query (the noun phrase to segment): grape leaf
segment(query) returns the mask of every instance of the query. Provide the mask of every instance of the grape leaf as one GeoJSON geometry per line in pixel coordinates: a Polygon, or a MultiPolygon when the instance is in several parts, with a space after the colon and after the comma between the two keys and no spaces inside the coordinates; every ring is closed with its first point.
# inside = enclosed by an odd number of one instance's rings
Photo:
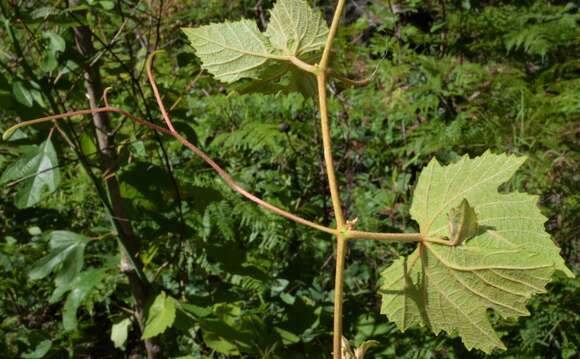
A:
{"type": "Polygon", "coordinates": [[[320,12],[316,12],[303,0],[281,0],[276,3],[270,13],[270,20],[265,34],[269,39],[272,46],[282,54],[289,55],[299,56],[306,53],[319,50],[324,46],[328,32],[328,27],[320,12]]]}
{"type": "Polygon", "coordinates": [[[465,199],[475,210],[480,228],[474,237],[456,246],[424,241],[410,256],[398,259],[382,273],[382,312],[403,331],[414,325],[427,325],[437,334],[442,330],[459,335],[468,349],[476,348],[488,353],[497,348],[506,349],[489,323],[487,310],[491,309],[504,318],[528,315],[525,302],[534,294],[543,292],[554,271],[558,270],[569,276],[574,276],[559,255],[559,249],[544,230],[545,218],[536,206],[537,197],[522,193],[498,193],[497,187],[507,181],[524,162],[526,158],[506,155],[495,155],[488,152],[474,159],[465,156],[457,163],[443,167],[434,158],[422,172],[415,190],[410,214],[420,224],[420,232],[424,237],[439,239],[450,237],[447,214],[465,199]]]}
{"type": "MultiPolygon", "coordinates": [[[[182,28],[202,62],[202,67],[215,76],[218,80],[228,83],[232,83],[244,78],[276,81],[283,77],[287,72],[294,68],[289,62],[290,57],[295,56],[306,62],[310,53],[321,49],[324,45],[328,31],[328,27],[320,13],[315,11],[303,0],[278,0],[270,12],[271,16],[271,21],[264,33],[259,30],[255,22],[245,19],[234,22],[227,22],[212,24],[195,28],[182,28]]],[[[274,87],[265,91],[275,91],[277,87],[274,87]]]]}
{"type": "Polygon", "coordinates": [[[466,199],[463,199],[459,206],[456,208],[451,208],[448,215],[449,219],[448,228],[449,226],[449,238],[452,244],[459,244],[466,240],[471,238],[477,234],[479,227],[477,219],[477,215],[473,207],[471,207],[466,199]]]}
{"type": "MultiPolygon", "coordinates": [[[[317,93],[316,79],[308,73],[296,68],[293,64],[280,62],[268,65],[259,73],[258,79],[238,82],[229,87],[233,93],[242,94],[253,93],[274,94],[278,93],[287,94],[294,92],[300,93],[306,98],[314,98],[317,93]]],[[[302,60],[308,62],[314,61],[315,57],[311,54],[303,56],[302,60]]]]}

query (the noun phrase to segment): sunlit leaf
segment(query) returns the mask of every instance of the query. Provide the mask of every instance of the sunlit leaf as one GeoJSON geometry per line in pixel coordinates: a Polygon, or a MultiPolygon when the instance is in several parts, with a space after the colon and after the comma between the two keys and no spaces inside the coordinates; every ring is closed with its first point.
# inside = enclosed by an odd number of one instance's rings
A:
{"type": "Polygon", "coordinates": [[[113,325],[111,331],[111,340],[116,348],[122,348],[127,340],[129,327],[131,326],[132,322],[131,318],[126,318],[120,322],[113,325]]]}
{"type": "Polygon", "coordinates": [[[235,22],[226,22],[218,24],[213,24],[196,28],[184,28],[183,30],[203,63],[202,67],[206,69],[219,80],[230,83],[243,78],[257,78],[258,68],[266,63],[272,56],[271,48],[267,39],[259,30],[255,22],[245,19],[235,22]]]}
{"type": "Polygon", "coordinates": [[[70,291],[65,302],[63,310],[63,325],[65,330],[69,331],[77,329],[77,313],[78,309],[101,281],[105,275],[105,270],[92,268],[78,274],[72,282],[64,283],[59,287],[64,287],[70,291]]]}
{"type": "Polygon", "coordinates": [[[280,0],[275,3],[273,8],[270,12],[270,20],[265,34],[269,39],[272,47],[279,51],[281,54],[299,56],[310,52],[319,50],[324,46],[328,32],[328,27],[320,12],[313,10],[305,0],[280,0]]]}
{"type": "Polygon", "coordinates": [[[29,89],[20,81],[14,81],[12,85],[12,92],[17,101],[22,104],[28,107],[32,107],[33,103],[33,98],[31,93],[29,89]]]}
{"type": "Polygon", "coordinates": [[[64,52],[66,48],[66,44],[64,39],[58,34],[54,32],[50,31],[45,31],[42,35],[42,37],[48,40],[48,50],[52,52],[53,53],[60,52],[64,52]]]}
{"type": "MultiPolygon", "coordinates": [[[[270,13],[270,22],[265,33],[260,32],[255,22],[245,19],[234,22],[226,22],[208,25],[195,28],[184,28],[183,30],[202,61],[202,67],[206,69],[220,81],[231,83],[244,78],[266,81],[277,81],[294,66],[286,63],[281,64],[275,62],[284,60],[291,56],[295,56],[305,60],[305,55],[321,49],[324,45],[328,31],[328,27],[320,12],[315,11],[303,0],[278,0],[270,13]]],[[[263,83],[258,86],[247,86],[239,88],[240,92],[258,90],[269,93],[279,90],[277,86],[263,83]]]]}
{"type": "Polygon", "coordinates": [[[57,154],[49,138],[41,144],[35,147],[7,168],[0,178],[0,184],[4,184],[13,181],[20,181],[17,185],[17,190],[15,204],[18,208],[25,208],[30,207],[36,204],[47,195],[57,190],[60,183],[60,174],[58,166],[57,154]]]}
{"type": "Polygon", "coordinates": [[[498,186],[509,180],[526,159],[522,157],[487,154],[471,159],[464,157],[457,163],[442,167],[435,159],[423,170],[415,190],[411,213],[420,226],[421,234],[426,237],[441,239],[450,236],[448,223],[450,211],[459,206],[464,199],[475,209],[480,227],[476,235],[461,245],[451,246],[430,242],[422,242],[410,256],[398,259],[382,273],[382,312],[403,331],[414,325],[425,325],[438,334],[441,330],[459,334],[468,349],[477,348],[487,353],[496,348],[505,348],[489,322],[487,310],[491,309],[504,318],[529,315],[525,305],[532,295],[543,292],[554,271],[559,270],[570,276],[572,275],[560,256],[559,251],[544,229],[545,218],[536,206],[537,197],[522,193],[497,193],[498,186]]]}

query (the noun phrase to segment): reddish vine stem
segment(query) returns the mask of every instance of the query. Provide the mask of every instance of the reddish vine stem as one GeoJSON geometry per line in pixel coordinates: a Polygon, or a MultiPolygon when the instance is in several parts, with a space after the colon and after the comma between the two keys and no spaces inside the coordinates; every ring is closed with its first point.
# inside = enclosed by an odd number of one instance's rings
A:
{"type": "Polygon", "coordinates": [[[149,56],[146,63],[146,69],[149,81],[162,116],[169,129],[169,134],[175,138],[181,143],[187,147],[212,167],[224,180],[230,187],[247,198],[261,206],[296,222],[318,229],[327,233],[336,234],[336,230],[311,222],[293,214],[283,210],[259,198],[241,187],[233,178],[205,153],[184,138],[175,130],[171,120],[159,93],[157,85],[153,74],[152,67],[155,55],[161,51],[154,51],[149,56]]]}
{"type": "Polygon", "coordinates": [[[151,53],[148,57],[146,63],[146,70],[148,79],[152,89],[159,108],[161,112],[163,118],[172,135],[177,133],[163,103],[153,74],[152,67],[153,60],[156,54],[163,50],[156,50],[151,53]]]}

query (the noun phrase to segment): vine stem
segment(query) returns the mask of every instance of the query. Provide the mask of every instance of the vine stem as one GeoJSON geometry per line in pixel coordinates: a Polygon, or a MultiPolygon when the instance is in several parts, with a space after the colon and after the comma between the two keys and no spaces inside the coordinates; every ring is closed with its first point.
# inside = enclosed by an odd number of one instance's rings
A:
{"type": "Polygon", "coordinates": [[[334,359],[341,359],[342,337],[342,325],[344,274],[344,267],[345,263],[347,238],[342,233],[346,228],[338,184],[336,178],[332,150],[328,112],[326,88],[326,72],[323,70],[317,74],[317,78],[319,98],[319,106],[324,157],[329,186],[337,228],[339,232],[335,234],[336,238],[336,253],[335,274],[333,324],[333,353],[334,359]]]}
{"type": "Polygon", "coordinates": [[[148,57],[146,63],[146,69],[148,78],[155,98],[158,104],[163,118],[172,135],[173,134],[177,133],[165,107],[163,104],[154,76],[152,69],[152,65],[156,54],[164,51],[162,50],[156,50],[151,53],[148,57]]]}
{"type": "Polygon", "coordinates": [[[147,75],[157,103],[163,118],[169,130],[167,133],[172,136],[202,159],[214,169],[231,188],[257,204],[275,213],[284,217],[327,233],[336,234],[337,230],[314,223],[279,208],[261,199],[244,189],[224,170],[206,154],[197,147],[189,142],[176,131],[159,93],[157,85],[153,74],[152,67],[155,55],[162,50],[158,50],[151,53],[148,58],[146,63],[147,75]]]}
{"type": "Polygon", "coordinates": [[[319,105],[321,124],[321,130],[322,136],[324,157],[332,203],[338,230],[342,230],[345,229],[345,220],[342,207],[338,185],[336,178],[332,150],[332,145],[330,131],[330,127],[328,115],[328,110],[326,88],[326,75],[324,72],[320,72],[317,76],[319,99],[319,105]]]}
{"type": "Polygon", "coordinates": [[[345,225],[345,219],[343,214],[339,188],[336,178],[333,159],[328,110],[328,103],[326,89],[327,77],[327,68],[333,42],[337,32],[338,28],[346,2],[346,0],[338,0],[324,48],[322,56],[317,66],[319,70],[315,72],[317,80],[319,100],[319,107],[324,156],[329,186],[338,233],[336,235],[336,253],[335,276],[334,299],[333,328],[333,355],[334,359],[341,359],[342,357],[343,298],[344,278],[344,268],[346,255],[347,237],[345,234],[348,230],[345,225]]]}

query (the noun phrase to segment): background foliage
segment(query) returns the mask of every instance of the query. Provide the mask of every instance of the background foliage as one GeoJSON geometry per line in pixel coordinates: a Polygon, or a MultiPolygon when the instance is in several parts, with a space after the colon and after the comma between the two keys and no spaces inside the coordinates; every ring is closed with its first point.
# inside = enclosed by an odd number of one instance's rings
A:
{"type": "MultiPolygon", "coordinates": [[[[401,1],[350,1],[336,48],[334,67],[354,78],[373,77],[367,87],[350,88],[339,82],[332,85],[331,113],[339,179],[344,189],[347,218],[359,217],[359,228],[381,231],[417,231],[417,224],[409,220],[410,197],[419,171],[433,156],[446,163],[464,154],[478,155],[488,149],[530,156],[505,190],[522,190],[539,195],[547,227],[573,271],[580,270],[578,170],[580,143],[580,13],[577,5],[564,1],[401,1]]],[[[204,72],[179,28],[246,16],[264,26],[271,1],[90,1],[68,6],[67,2],[17,1],[0,2],[0,128],[5,129],[21,120],[88,107],[81,68],[86,61],[98,64],[111,104],[158,123],[160,119],[144,74],[145,57],[154,49],[165,49],[155,68],[161,91],[180,132],[214,157],[248,188],[270,202],[319,222],[329,223],[331,207],[324,176],[317,113],[306,88],[302,94],[244,94],[244,87],[226,88],[204,72]],[[86,60],[76,50],[73,29],[83,24],[90,27],[97,56],[86,60]]],[[[325,236],[267,213],[233,193],[200,161],[174,141],[114,116],[122,193],[140,243],[145,272],[168,302],[173,298],[175,321],[166,331],[162,320],[172,313],[160,313],[161,346],[165,357],[328,358],[332,317],[333,243],[325,236]]],[[[119,357],[143,354],[140,334],[127,315],[133,305],[126,277],[119,272],[119,254],[108,216],[77,155],[50,124],[20,131],[8,142],[0,143],[1,191],[0,218],[0,355],[8,358],[119,357]],[[22,157],[32,164],[16,174],[10,165],[22,157]],[[128,330],[126,342],[115,335],[118,346],[110,339],[113,324],[117,334],[128,330]],[[38,168],[49,169],[33,178],[38,168]]],[[[371,338],[382,343],[369,354],[377,358],[480,357],[480,352],[466,352],[459,338],[432,335],[420,328],[401,333],[380,314],[378,273],[401,254],[408,254],[413,246],[358,241],[349,247],[345,288],[345,334],[357,344],[371,338]]],[[[508,351],[493,356],[509,358],[575,357],[580,355],[580,280],[559,279],[549,286],[548,293],[535,298],[530,306],[531,316],[514,321],[495,321],[508,351]]],[[[62,126],[88,159],[97,178],[102,180],[91,121],[79,118],[62,126]]],[[[329,18],[334,4],[330,1],[317,1],[329,18]]]]}

